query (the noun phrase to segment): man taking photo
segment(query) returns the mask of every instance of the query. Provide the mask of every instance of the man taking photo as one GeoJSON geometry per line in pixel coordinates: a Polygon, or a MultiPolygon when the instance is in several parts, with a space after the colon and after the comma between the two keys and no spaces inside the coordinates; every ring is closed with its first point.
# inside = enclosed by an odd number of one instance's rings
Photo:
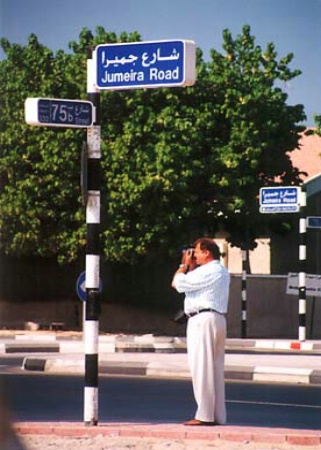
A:
{"type": "Polygon", "coordinates": [[[180,293],[185,293],[184,310],[188,318],[187,329],[187,352],[189,368],[191,372],[194,396],[197,406],[195,418],[183,423],[189,426],[226,424],[225,386],[224,379],[224,365],[226,330],[226,315],[228,306],[229,294],[230,276],[227,270],[220,262],[220,249],[212,238],[198,238],[194,244],[195,249],[189,249],[183,253],[182,261],[172,280],[172,286],[180,293]]]}

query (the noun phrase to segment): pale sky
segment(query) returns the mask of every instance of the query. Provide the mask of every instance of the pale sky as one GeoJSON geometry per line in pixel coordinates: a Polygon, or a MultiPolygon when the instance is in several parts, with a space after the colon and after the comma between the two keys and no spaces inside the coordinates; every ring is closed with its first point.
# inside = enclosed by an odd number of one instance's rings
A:
{"type": "MultiPolygon", "coordinates": [[[[6,37],[12,43],[27,44],[28,37],[32,32],[37,36],[40,42],[54,51],[61,48],[68,52],[68,42],[78,40],[80,31],[85,27],[94,32],[97,26],[103,26],[105,30],[117,33],[138,31],[143,40],[149,41],[165,39],[191,39],[203,50],[205,59],[209,59],[209,51],[212,47],[222,52],[222,30],[228,28],[234,37],[242,32],[242,27],[246,24],[250,25],[252,34],[256,37],[256,42],[264,49],[269,42],[273,42],[280,58],[289,53],[294,53],[295,57],[291,67],[300,69],[303,73],[299,78],[281,87],[289,94],[288,104],[303,104],[308,118],[306,123],[309,127],[314,125],[313,115],[321,113],[321,0],[137,0],[0,0],[0,37],[6,37]]],[[[5,56],[0,51],[0,59],[5,56]]]]}

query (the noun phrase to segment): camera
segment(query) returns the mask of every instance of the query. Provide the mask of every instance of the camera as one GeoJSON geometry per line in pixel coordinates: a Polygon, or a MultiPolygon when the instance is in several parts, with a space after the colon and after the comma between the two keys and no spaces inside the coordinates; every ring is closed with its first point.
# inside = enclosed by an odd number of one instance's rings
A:
{"type": "Polygon", "coordinates": [[[186,246],[181,249],[181,253],[183,254],[190,250],[192,253],[192,257],[194,257],[194,249],[195,247],[191,245],[187,246],[186,246]]]}

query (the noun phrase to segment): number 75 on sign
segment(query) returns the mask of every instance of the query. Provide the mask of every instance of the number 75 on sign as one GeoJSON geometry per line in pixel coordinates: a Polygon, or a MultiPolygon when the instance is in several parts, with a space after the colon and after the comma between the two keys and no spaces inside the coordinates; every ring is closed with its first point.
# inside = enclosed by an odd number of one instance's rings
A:
{"type": "Polygon", "coordinates": [[[93,104],[87,101],[63,99],[41,98],[27,98],[25,102],[25,120],[30,125],[42,126],[63,127],[86,128],[91,127],[93,123],[93,104]]]}

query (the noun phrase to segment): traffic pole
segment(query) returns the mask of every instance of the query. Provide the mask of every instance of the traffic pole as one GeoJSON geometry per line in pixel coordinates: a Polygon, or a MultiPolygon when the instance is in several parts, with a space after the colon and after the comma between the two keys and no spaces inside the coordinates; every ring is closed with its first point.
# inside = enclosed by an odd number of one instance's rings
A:
{"type": "Polygon", "coordinates": [[[306,214],[306,190],[305,186],[301,186],[300,197],[299,233],[299,300],[299,341],[306,341],[306,243],[307,239],[306,214]]]}
{"type": "Polygon", "coordinates": [[[86,236],[87,240],[86,247],[86,296],[84,330],[85,368],[84,409],[84,421],[85,425],[98,425],[98,353],[99,331],[100,297],[100,205],[100,187],[101,183],[100,168],[101,151],[100,146],[100,94],[95,84],[95,69],[93,57],[93,48],[88,48],[87,59],[87,90],[88,100],[92,102],[94,106],[94,117],[93,126],[87,129],[87,185],[86,208],[86,236]]]}
{"type": "Polygon", "coordinates": [[[241,332],[242,338],[246,338],[247,334],[247,272],[246,268],[247,258],[247,252],[246,250],[242,250],[242,301],[242,319],[241,332]]]}

